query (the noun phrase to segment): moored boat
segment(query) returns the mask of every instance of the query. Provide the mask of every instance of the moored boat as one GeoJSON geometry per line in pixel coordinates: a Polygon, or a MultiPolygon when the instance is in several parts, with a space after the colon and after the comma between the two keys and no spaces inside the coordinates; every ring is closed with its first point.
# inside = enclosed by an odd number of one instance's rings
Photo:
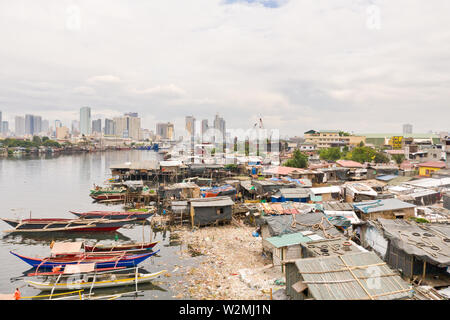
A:
{"type": "Polygon", "coordinates": [[[143,242],[139,243],[124,244],[112,245],[99,245],[89,246],[85,244],[84,247],[85,252],[104,252],[127,251],[151,250],[158,242],[143,242]]]}
{"type": "Polygon", "coordinates": [[[138,268],[131,268],[123,270],[117,270],[120,272],[115,272],[115,270],[102,272],[97,270],[95,263],[83,265],[81,268],[77,266],[66,266],[63,272],[52,274],[46,273],[39,282],[39,279],[34,280],[24,280],[27,284],[35,288],[45,291],[58,291],[80,289],[89,289],[106,288],[124,286],[133,284],[137,285],[143,283],[147,283],[167,272],[165,269],[154,273],[144,273],[138,272],[138,268]],[[126,273],[121,273],[124,271],[129,271],[126,273]],[[135,272],[130,272],[132,270],[135,272]]]}
{"type": "Polygon", "coordinates": [[[137,220],[133,218],[127,219],[108,220],[110,219],[64,219],[56,218],[34,219],[14,219],[0,218],[15,229],[4,231],[10,233],[33,233],[62,232],[110,232],[115,231],[127,224],[128,224],[137,220]]]}
{"type": "Polygon", "coordinates": [[[81,218],[86,219],[96,219],[101,218],[114,220],[119,219],[128,219],[133,218],[139,220],[144,220],[150,218],[154,213],[149,211],[145,212],[146,211],[122,211],[124,212],[116,211],[99,211],[79,212],[69,211],[73,214],[81,218]]]}
{"type": "Polygon", "coordinates": [[[101,255],[91,255],[86,253],[76,254],[64,254],[42,258],[35,258],[24,256],[11,251],[9,252],[33,267],[44,269],[51,269],[55,267],[64,267],[67,265],[82,264],[95,262],[98,269],[99,268],[134,267],[145,260],[159,252],[159,249],[158,251],[140,254],[126,254],[126,252],[121,252],[117,254],[101,255]]]}

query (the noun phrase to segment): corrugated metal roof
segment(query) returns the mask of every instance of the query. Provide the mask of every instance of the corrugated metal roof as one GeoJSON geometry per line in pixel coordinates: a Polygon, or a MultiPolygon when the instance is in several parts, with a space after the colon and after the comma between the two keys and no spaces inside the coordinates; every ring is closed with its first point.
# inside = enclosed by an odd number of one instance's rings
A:
{"type": "Polygon", "coordinates": [[[373,252],[362,252],[335,256],[309,258],[296,260],[295,264],[303,279],[303,283],[307,285],[311,295],[317,300],[357,300],[366,299],[383,300],[402,299],[412,296],[411,286],[407,283],[398,275],[393,275],[394,272],[373,252]],[[359,266],[365,268],[354,268],[359,266]]]}
{"type": "Polygon", "coordinates": [[[386,211],[397,210],[416,207],[415,205],[399,200],[395,198],[389,199],[383,199],[353,203],[355,209],[366,213],[370,213],[386,211]]]}
{"type": "Polygon", "coordinates": [[[338,186],[331,186],[327,187],[324,187],[310,188],[310,190],[313,194],[317,195],[318,194],[337,193],[339,193],[341,192],[341,188],[338,186]]]}
{"type": "Polygon", "coordinates": [[[294,245],[305,242],[313,241],[308,236],[304,236],[301,232],[296,232],[298,233],[285,234],[278,236],[276,236],[265,239],[275,247],[278,248],[294,245]]]}
{"type": "Polygon", "coordinates": [[[234,204],[230,197],[222,196],[224,197],[216,197],[204,198],[190,199],[191,206],[196,207],[208,207],[225,206],[229,206],[234,204]]]}

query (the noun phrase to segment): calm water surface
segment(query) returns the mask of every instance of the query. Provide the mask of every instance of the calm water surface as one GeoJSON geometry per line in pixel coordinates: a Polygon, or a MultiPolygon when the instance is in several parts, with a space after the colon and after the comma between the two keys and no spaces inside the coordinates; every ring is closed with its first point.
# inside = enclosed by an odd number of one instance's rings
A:
{"type": "MultiPolygon", "coordinates": [[[[89,191],[93,184],[102,184],[110,175],[109,165],[131,161],[156,159],[158,155],[151,151],[132,150],[70,155],[11,158],[0,158],[0,216],[12,218],[29,218],[31,210],[31,218],[76,218],[68,211],[107,210],[122,210],[121,206],[95,204],[89,196],[89,191]]],[[[20,288],[23,296],[40,295],[41,291],[27,286],[23,281],[14,279],[32,271],[27,264],[8,252],[13,251],[33,257],[39,256],[43,257],[49,254],[49,244],[56,236],[27,237],[7,235],[4,231],[12,228],[1,220],[0,238],[0,293],[13,293],[16,287],[20,288]]],[[[194,264],[196,259],[179,259],[180,245],[170,239],[170,232],[159,232],[152,235],[152,241],[161,241],[154,249],[160,249],[158,256],[152,257],[139,265],[149,272],[154,272],[165,269],[171,273],[172,277],[160,277],[151,284],[140,285],[138,290],[145,290],[143,295],[126,299],[170,299],[178,293],[171,291],[170,283],[182,281],[178,273],[171,272],[178,267],[194,264]]],[[[78,234],[62,235],[62,240],[71,239],[91,242],[112,243],[117,235],[120,242],[150,240],[150,226],[127,226],[116,233],[78,234]]],[[[134,291],[134,286],[129,287],[97,290],[98,295],[134,291]]]]}

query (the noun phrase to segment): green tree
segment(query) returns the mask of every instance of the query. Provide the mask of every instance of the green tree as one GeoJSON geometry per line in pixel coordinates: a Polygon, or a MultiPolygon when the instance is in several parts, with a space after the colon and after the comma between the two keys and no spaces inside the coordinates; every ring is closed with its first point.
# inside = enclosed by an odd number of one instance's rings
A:
{"type": "Polygon", "coordinates": [[[377,152],[375,156],[374,161],[376,163],[389,163],[390,161],[389,157],[385,154],[382,152],[377,152]]]}
{"type": "Polygon", "coordinates": [[[307,168],[308,164],[308,156],[300,151],[301,150],[295,150],[293,154],[293,157],[285,162],[284,166],[288,167],[303,168],[307,168]]]}
{"type": "Polygon", "coordinates": [[[399,166],[405,159],[405,155],[403,154],[394,154],[393,156],[392,154],[392,158],[399,166]]]}
{"type": "Polygon", "coordinates": [[[342,156],[342,154],[339,148],[337,147],[331,147],[333,148],[328,148],[320,150],[319,157],[320,155],[320,159],[325,160],[334,161],[339,160],[342,156]]]}
{"type": "Polygon", "coordinates": [[[37,147],[42,145],[42,141],[40,137],[38,136],[33,136],[32,143],[33,141],[34,146],[36,146],[37,147]]]}
{"type": "Polygon", "coordinates": [[[375,159],[377,152],[373,149],[369,147],[363,146],[361,147],[357,147],[353,149],[351,153],[349,153],[351,156],[349,160],[351,160],[362,163],[366,162],[370,162],[375,159]]]}
{"type": "Polygon", "coordinates": [[[363,141],[361,141],[359,145],[359,147],[364,147],[365,145],[363,141]]]}
{"type": "Polygon", "coordinates": [[[42,138],[42,142],[44,142],[50,139],[48,138],[50,137],[45,136],[43,137],[42,138]]]}

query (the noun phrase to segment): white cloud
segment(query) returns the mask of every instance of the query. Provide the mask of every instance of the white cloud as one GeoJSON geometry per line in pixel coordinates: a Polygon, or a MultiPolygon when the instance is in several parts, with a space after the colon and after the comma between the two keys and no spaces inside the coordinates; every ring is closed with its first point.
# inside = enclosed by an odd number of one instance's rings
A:
{"type": "Polygon", "coordinates": [[[109,84],[114,83],[118,83],[122,80],[118,77],[113,75],[98,75],[100,76],[95,76],[91,77],[88,79],[87,80],[88,83],[94,83],[92,84],[98,83],[102,83],[109,84]]]}
{"type": "Polygon", "coordinates": [[[187,93],[183,89],[172,84],[168,84],[170,85],[162,85],[164,86],[159,85],[154,87],[149,88],[140,90],[138,89],[133,89],[131,90],[133,93],[140,94],[156,96],[163,97],[170,97],[168,98],[179,97],[183,96],[187,93]]]}

